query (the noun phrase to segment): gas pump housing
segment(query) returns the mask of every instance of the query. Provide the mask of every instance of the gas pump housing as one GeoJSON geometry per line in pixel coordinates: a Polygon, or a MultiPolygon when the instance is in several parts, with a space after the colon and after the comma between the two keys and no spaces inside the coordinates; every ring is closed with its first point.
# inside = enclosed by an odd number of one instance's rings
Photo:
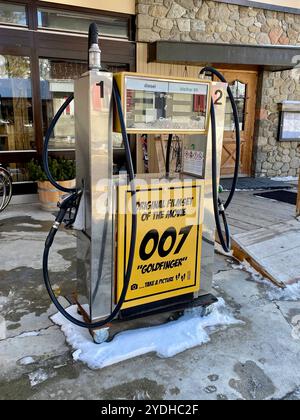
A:
{"type": "Polygon", "coordinates": [[[87,291],[91,321],[103,320],[112,312],[120,297],[128,261],[132,212],[137,211],[137,237],[131,279],[126,298],[119,315],[119,320],[143,316],[162,311],[170,311],[213,301],[212,288],[215,242],[215,223],[212,190],[212,154],[210,114],[210,106],[213,98],[215,105],[217,128],[217,146],[218,178],[220,171],[226,100],[227,84],[201,79],[177,78],[130,73],[112,74],[91,69],[75,82],[76,159],[77,165],[77,188],[83,192],[79,214],[80,224],[77,249],[78,265],[78,278],[84,282],[87,291]],[[154,141],[154,135],[175,134],[182,137],[182,167],[180,173],[172,173],[166,176],[166,172],[138,174],[135,183],[137,209],[131,207],[132,186],[128,181],[127,174],[113,175],[113,131],[120,132],[121,128],[114,113],[113,100],[113,89],[114,77],[119,88],[127,133],[135,136],[148,135],[148,142],[154,141]]]}

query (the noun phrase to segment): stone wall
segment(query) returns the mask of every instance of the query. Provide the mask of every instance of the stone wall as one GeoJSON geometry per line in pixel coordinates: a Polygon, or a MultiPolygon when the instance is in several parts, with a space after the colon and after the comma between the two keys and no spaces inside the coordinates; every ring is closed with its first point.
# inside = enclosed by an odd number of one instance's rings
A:
{"type": "MultiPolygon", "coordinates": [[[[208,42],[257,45],[300,45],[300,15],[291,14],[228,4],[207,0],[137,0],[137,42],[152,42],[160,40],[170,40],[188,42],[208,42]]],[[[300,72],[294,71],[274,73],[264,72],[261,76],[260,90],[258,97],[258,105],[256,135],[254,141],[254,171],[257,176],[279,176],[296,175],[300,165],[300,143],[278,143],[277,138],[279,120],[278,103],[284,100],[300,100],[300,85],[299,78],[300,72]]]]}
{"type": "Polygon", "coordinates": [[[266,176],[270,177],[277,176],[296,176],[299,170],[300,162],[300,142],[278,142],[278,129],[280,122],[279,120],[280,116],[278,109],[278,104],[284,100],[300,100],[300,94],[299,71],[293,70],[294,71],[276,72],[264,72],[261,76],[262,81],[258,99],[260,108],[258,115],[255,140],[254,166],[256,176],[266,176]]]}
{"type": "Polygon", "coordinates": [[[294,15],[260,9],[254,9],[230,4],[220,3],[214,1],[200,0],[137,0],[137,10],[138,16],[137,20],[138,40],[142,42],[156,41],[161,39],[165,40],[215,42],[254,44],[270,44],[293,45],[300,44],[300,15],[294,15]]]}

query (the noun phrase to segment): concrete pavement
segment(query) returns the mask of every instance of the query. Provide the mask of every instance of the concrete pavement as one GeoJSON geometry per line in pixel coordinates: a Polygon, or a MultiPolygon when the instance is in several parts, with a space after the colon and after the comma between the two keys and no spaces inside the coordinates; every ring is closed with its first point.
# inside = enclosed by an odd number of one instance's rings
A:
{"type": "MultiPolygon", "coordinates": [[[[248,272],[233,268],[234,261],[220,255],[216,255],[215,274],[215,294],[224,298],[237,319],[243,320],[245,324],[219,330],[213,334],[210,343],[187,351],[169,359],[161,359],[151,354],[134,359],[97,371],[90,370],[84,365],[73,361],[72,354],[61,331],[49,321],[49,316],[56,312],[50,303],[42,282],[41,262],[44,240],[51,224],[52,216],[39,210],[38,205],[10,206],[0,217],[0,399],[183,399],[208,400],[243,399],[251,400],[260,399],[300,399],[300,335],[296,325],[300,312],[300,301],[269,300],[269,285],[255,282],[248,272]]],[[[75,251],[75,238],[71,233],[61,232],[51,257],[50,266],[54,268],[53,277],[62,294],[68,293],[76,276],[75,251]]]]}

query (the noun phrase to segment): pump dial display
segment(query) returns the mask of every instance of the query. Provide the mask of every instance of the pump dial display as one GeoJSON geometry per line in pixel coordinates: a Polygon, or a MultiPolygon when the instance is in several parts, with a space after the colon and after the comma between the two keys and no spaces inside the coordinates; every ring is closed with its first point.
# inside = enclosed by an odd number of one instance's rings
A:
{"type": "Polygon", "coordinates": [[[124,111],[127,129],[129,133],[186,133],[202,133],[206,131],[210,92],[210,85],[208,81],[167,79],[161,78],[151,78],[143,76],[127,74],[121,74],[122,80],[122,95],[124,111]]]}

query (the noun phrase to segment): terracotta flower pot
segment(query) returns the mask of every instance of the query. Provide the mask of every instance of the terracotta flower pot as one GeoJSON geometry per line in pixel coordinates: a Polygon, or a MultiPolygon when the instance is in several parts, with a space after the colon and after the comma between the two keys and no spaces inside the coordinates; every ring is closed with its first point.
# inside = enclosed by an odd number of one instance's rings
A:
{"type": "MultiPolygon", "coordinates": [[[[40,204],[42,209],[46,211],[53,211],[57,210],[57,204],[60,200],[66,193],[59,191],[53,187],[51,183],[47,181],[42,182],[38,182],[38,192],[40,204]]],[[[66,188],[75,188],[75,180],[66,181],[58,182],[60,185],[66,188]]]]}

